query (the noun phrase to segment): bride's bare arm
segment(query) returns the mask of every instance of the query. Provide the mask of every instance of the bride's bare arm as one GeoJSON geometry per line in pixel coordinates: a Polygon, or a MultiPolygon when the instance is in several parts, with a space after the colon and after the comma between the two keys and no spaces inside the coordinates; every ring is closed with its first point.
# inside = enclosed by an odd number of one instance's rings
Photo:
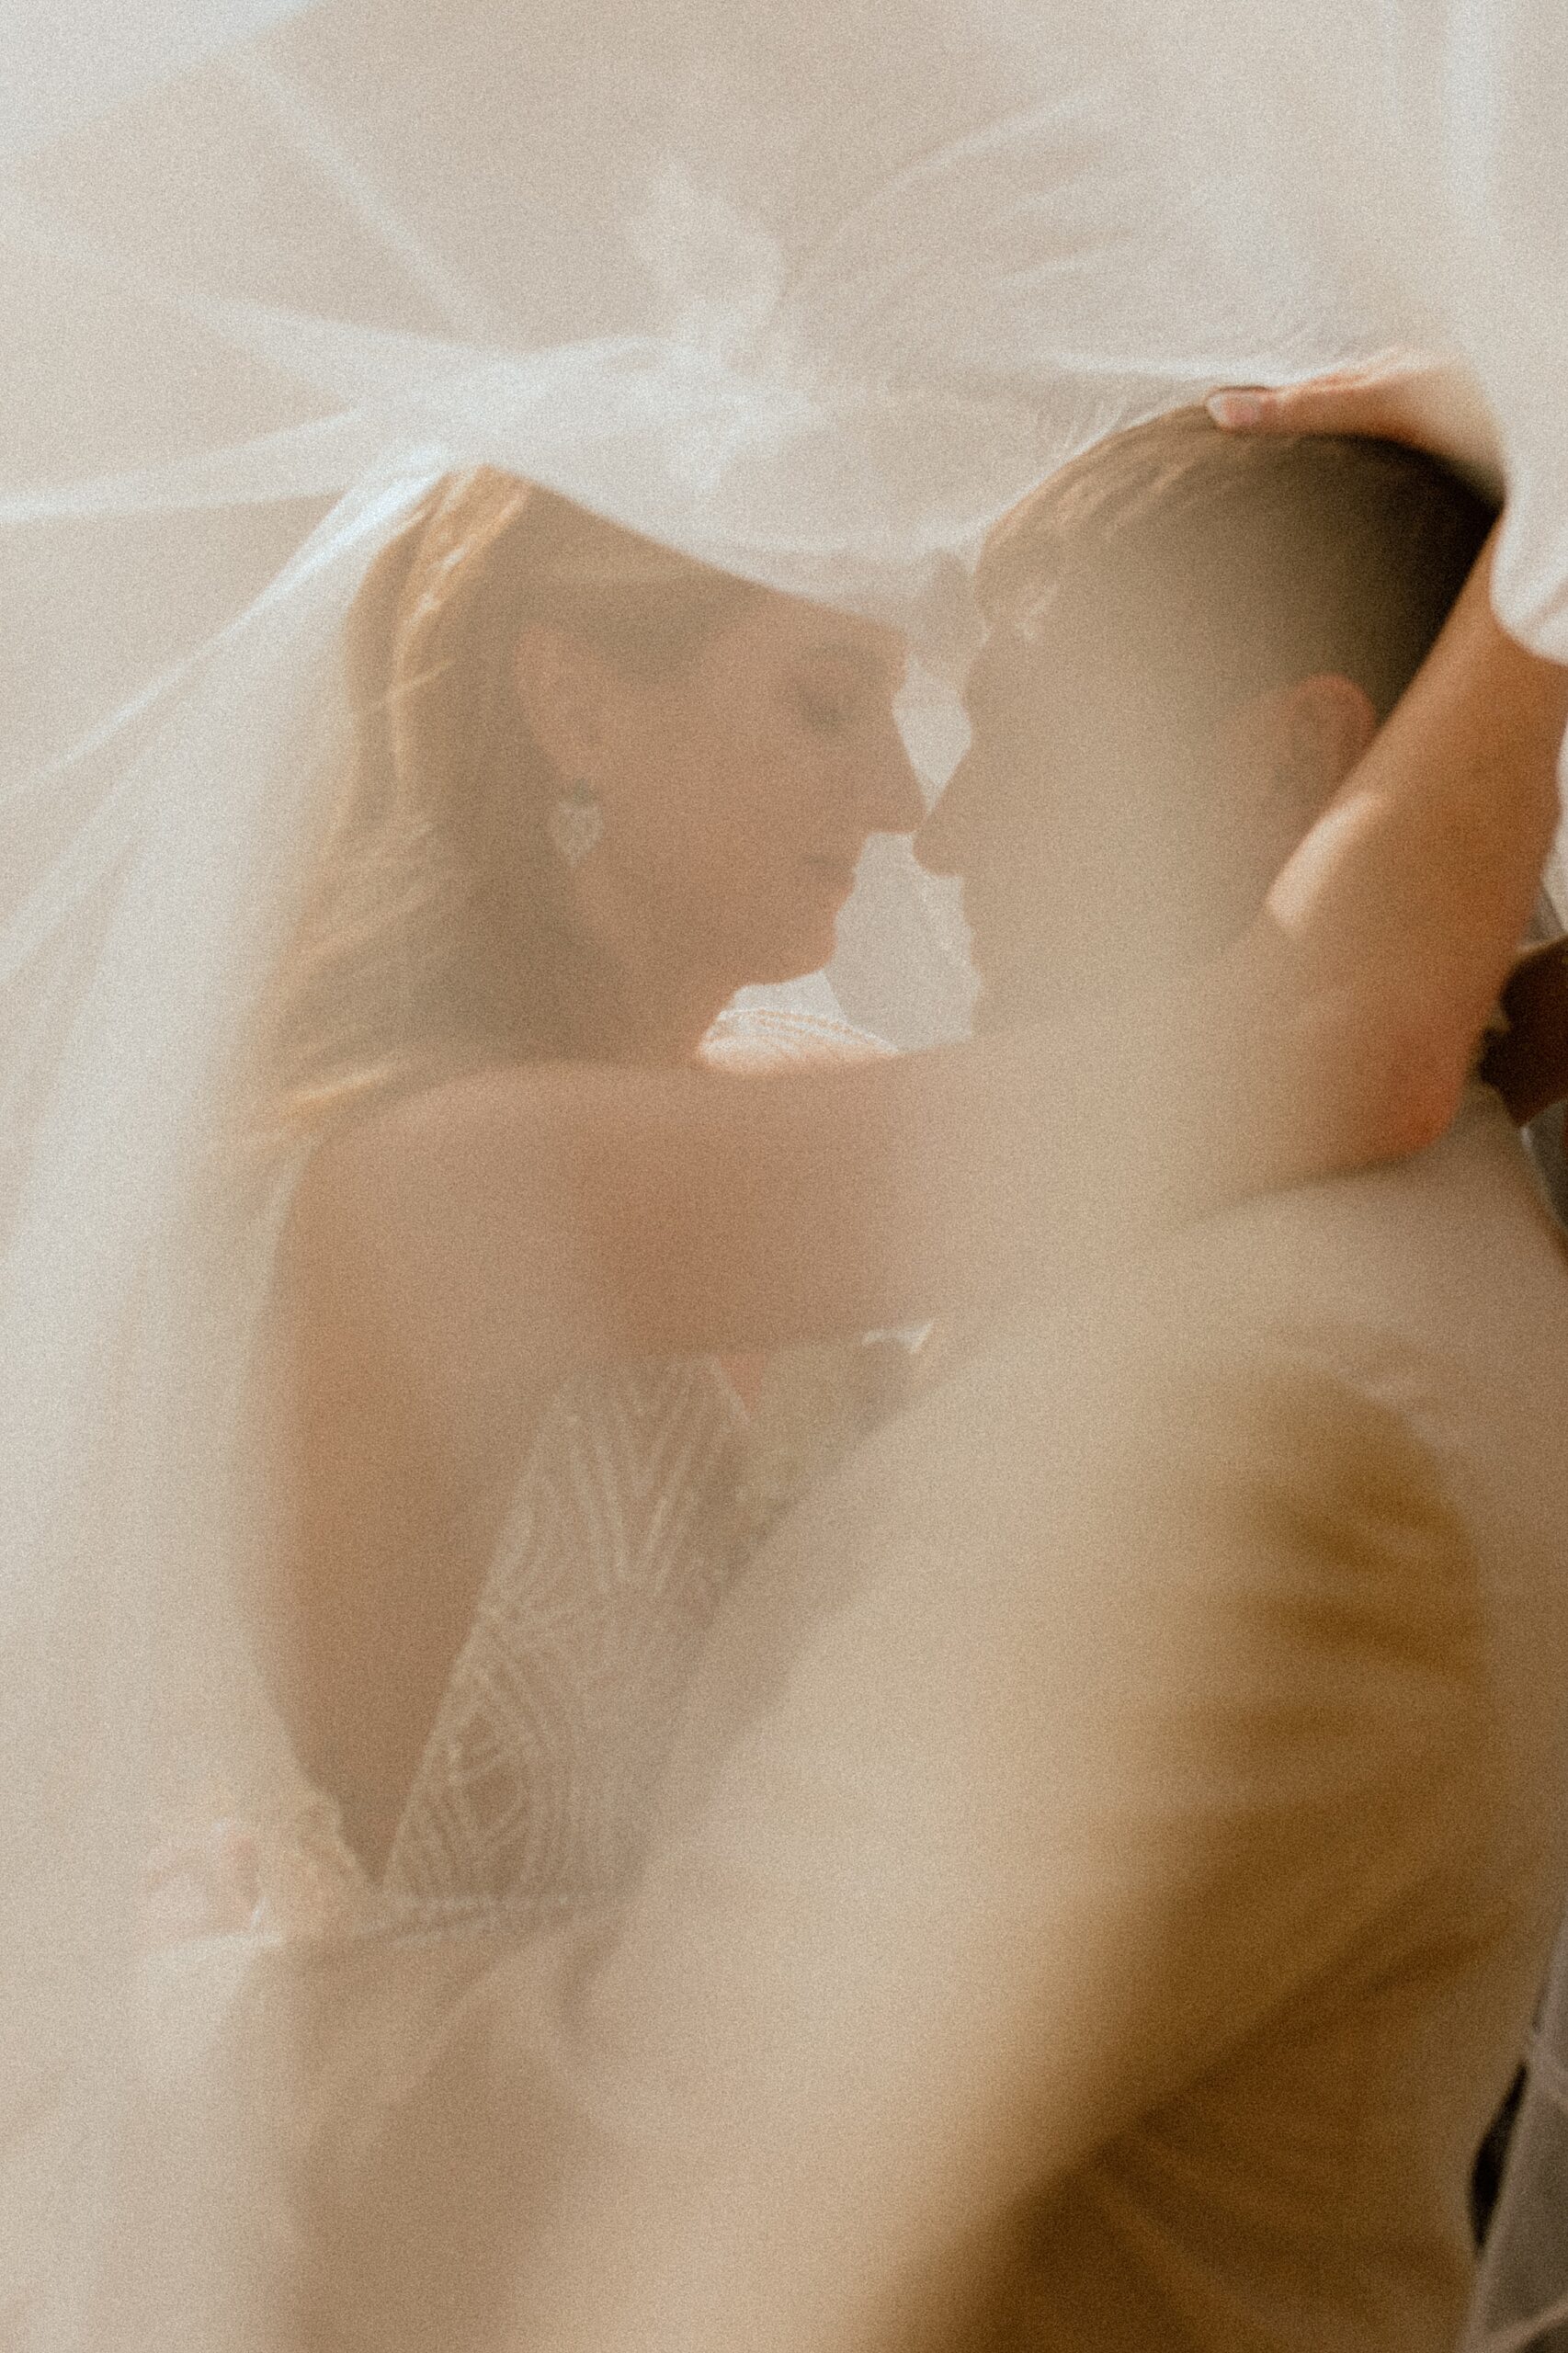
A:
{"type": "Polygon", "coordinates": [[[762,1073],[570,1065],[494,1069],[419,1095],[333,1142],[312,1168],[300,1204],[323,1252],[346,1266],[373,1251],[377,1285],[406,1284],[411,1331],[436,1322],[437,1344],[460,1348],[464,1329],[540,1359],[749,1347],[895,1323],[989,1288],[996,1270],[1025,1256],[1051,1182],[1058,1109],[1068,1122],[1083,1081],[1054,1039],[1026,1033],[848,1065],[762,1073]]]}

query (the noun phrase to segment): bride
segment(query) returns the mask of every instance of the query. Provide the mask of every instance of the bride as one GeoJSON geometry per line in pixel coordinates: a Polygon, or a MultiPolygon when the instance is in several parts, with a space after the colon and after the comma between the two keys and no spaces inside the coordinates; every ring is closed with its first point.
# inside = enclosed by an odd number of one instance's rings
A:
{"type": "MultiPolygon", "coordinates": [[[[280,1503],[249,1608],[275,1695],[304,1768],[340,1815],[347,1851],[385,1899],[579,1905],[619,1881],[687,1653],[734,1564],[733,1462],[744,1369],[699,1355],[628,1360],[626,1335],[546,1314],[526,1219],[531,1157],[481,1123],[607,1063],[682,1067],[786,1049],[842,1051],[828,1025],[721,1016],[739,989],[820,970],[871,832],[913,832],[925,805],[892,712],[904,658],[892,632],[770,593],[676,555],[518,480],[485,469],[446,480],[375,562],[349,620],[347,653],[358,738],[345,795],[267,1009],[261,1073],[289,1198],[260,1380],[280,1503]],[[485,1151],[517,1230],[477,1227],[449,1157],[485,1151]]],[[[274,1924],[288,1916],[288,1847],[260,1859],[274,1924]]],[[[619,1196],[638,1176],[610,1148],[603,1176],[619,1196]]]]}

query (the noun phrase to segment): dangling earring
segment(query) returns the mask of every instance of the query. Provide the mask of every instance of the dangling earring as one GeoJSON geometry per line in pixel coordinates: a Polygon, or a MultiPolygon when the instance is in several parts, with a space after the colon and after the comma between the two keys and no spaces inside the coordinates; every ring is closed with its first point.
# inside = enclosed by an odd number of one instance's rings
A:
{"type": "Polygon", "coordinates": [[[576,782],[568,793],[556,798],[549,813],[548,828],[553,847],[569,868],[575,870],[596,847],[603,835],[605,823],[602,802],[586,779],[576,782]]]}

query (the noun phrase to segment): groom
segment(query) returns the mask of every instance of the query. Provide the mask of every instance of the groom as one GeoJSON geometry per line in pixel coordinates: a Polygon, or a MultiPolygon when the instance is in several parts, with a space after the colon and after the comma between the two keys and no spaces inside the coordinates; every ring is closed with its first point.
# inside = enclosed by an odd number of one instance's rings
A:
{"type": "MultiPolygon", "coordinates": [[[[1428,2353],[1457,2339],[1469,2287],[1468,2168],[1520,2049],[1564,1885],[1568,1597],[1557,1535],[1568,1512],[1568,1272],[1506,1113],[1475,1088],[1449,1136],[1415,1162],[1221,1213],[1090,1282],[1070,1267],[801,1506],[755,1565],[704,1658],[645,1881],[597,1941],[570,1934],[498,1964],[438,2030],[385,2166],[367,2174],[356,2244],[390,2250],[408,2342],[590,2353],[910,2353],[922,2347],[1087,2353],[1428,2353]],[[394,2259],[424,2234],[430,2269],[394,2259]]],[[[1237,930],[1415,671],[1475,552],[1487,518],[1439,468],[1380,445],[1240,443],[1184,415],[1108,442],[1026,502],[992,540],[978,582],[994,633],[971,684],[974,742],[925,837],[928,861],[962,870],[989,1019],[1017,1018],[1066,986],[1112,1004],[1128,958],[1178,966],[1237,930]]]]}

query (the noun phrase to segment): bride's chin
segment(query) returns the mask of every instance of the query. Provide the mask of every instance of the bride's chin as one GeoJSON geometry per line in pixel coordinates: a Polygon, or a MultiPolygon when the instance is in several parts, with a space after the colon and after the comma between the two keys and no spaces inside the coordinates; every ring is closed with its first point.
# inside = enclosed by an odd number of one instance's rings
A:
{"type": "Polygon", "coordinates": [[[824,938],[812,945],[802,946],[767,960],[754,956],[750,961],[745,986],[779,986],[805,980],[823,971],[833,960],[836,945],[835,935],[831,929],[824,938]]]}
{"type": "Polygon", "coordinates": [[[754,938],[747,959],[748,984],[775,986],[803,980],[823,970],[832,961],[837,947],[836,912],[811,923],[797,922],[786,930],[782,927],[762,950],[754,938]]]}

